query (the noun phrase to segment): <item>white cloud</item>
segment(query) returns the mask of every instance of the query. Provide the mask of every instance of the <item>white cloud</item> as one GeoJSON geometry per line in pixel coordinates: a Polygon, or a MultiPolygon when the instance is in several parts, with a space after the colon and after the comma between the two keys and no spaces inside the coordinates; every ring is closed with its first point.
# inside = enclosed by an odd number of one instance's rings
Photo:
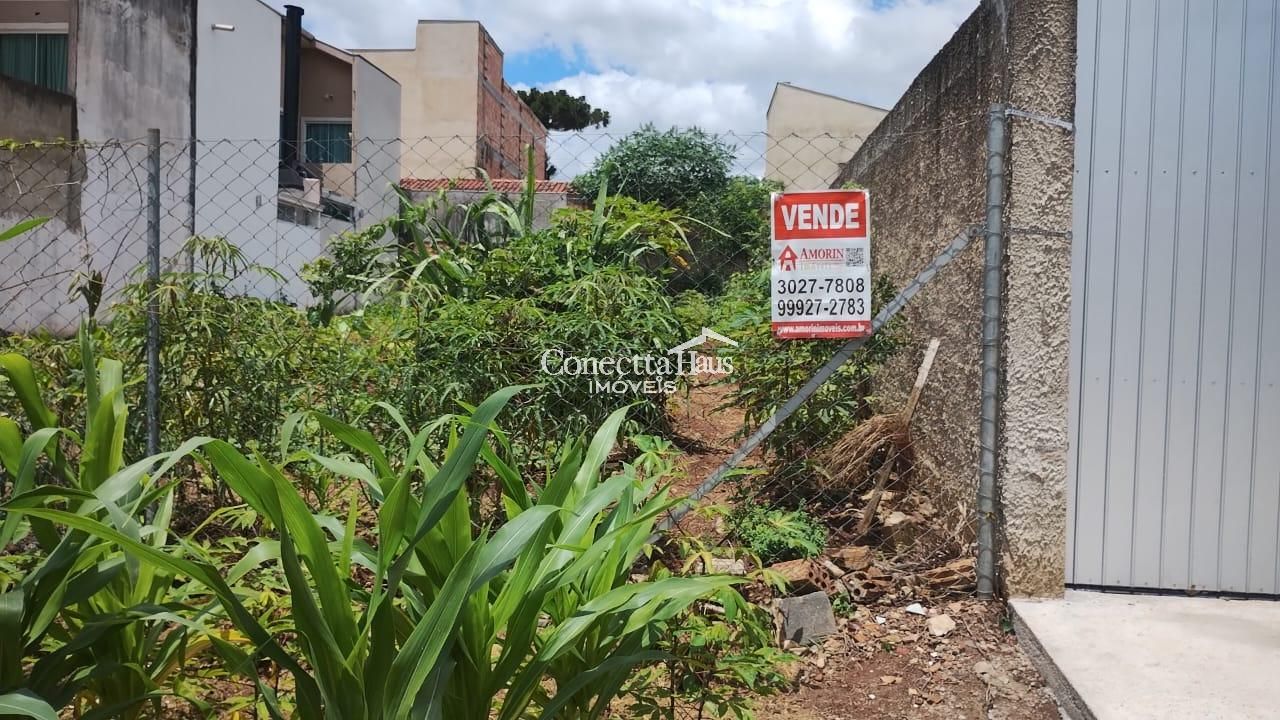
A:
{"type": "Polygon", "coordinates": [[[300,0],[306,4],[306,25],[322,38],[346,47],[411,47],[417,18],[480,19],[507,54],[554,47],[567,56],[583,58],[592,69],[549,84],[583,96],[612,114],[611,133],[624,133],[648,121],[660,126],[700,126],[710,130],[752,133],[763,130],[765,110],[775,82],[783,81],[880,106],[892,106],[908,84],[974,8],[979,0],[900,0],[879,10],[872,0],[402,0],[300,0]]]}

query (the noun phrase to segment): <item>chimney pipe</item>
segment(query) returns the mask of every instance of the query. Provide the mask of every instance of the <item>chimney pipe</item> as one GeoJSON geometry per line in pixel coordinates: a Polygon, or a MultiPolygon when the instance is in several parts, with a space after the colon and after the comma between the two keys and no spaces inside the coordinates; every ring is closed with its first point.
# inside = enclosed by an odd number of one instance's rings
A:
{"type": "MultiPolygon", "coordinates": [[[[300,70],[303,8],[292,5],[285,5],[286,15],[285,19],[283,49],[284,67],[283,90],[283,109],[281,135],[281,163],[291,180],[300,166],[299,140],[300,126],[300,70]]],[[[293,182],[286,183],[282,176],[282,184],[293,186],[293,182]]],[[[300,179],[296,184],[300,185],[300,179]]]]}

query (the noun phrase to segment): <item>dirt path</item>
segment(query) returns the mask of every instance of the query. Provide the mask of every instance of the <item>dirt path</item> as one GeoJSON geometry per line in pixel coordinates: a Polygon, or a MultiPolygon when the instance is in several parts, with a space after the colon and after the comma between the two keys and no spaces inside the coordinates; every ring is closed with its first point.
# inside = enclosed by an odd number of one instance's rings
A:
{"type": "MultiPolygon", "coordinates": [[[[691,385],[669,401],[669,409],[678,438],[677,443],[684,451],[677,464],[678,475],[672,496],[688,496],[733,453],[743,439],[737,435],[745,423],[744,411],[727,405],[731,387],[710,380],[691,385]]],[[[696,512],[689,512],[677,526],[686,535],[706,538],[719,537],[724,533],[718,530],[714,521],[696,512]]],[[[726,505],[733,500],[735,485],[732,479],[714,489],[698,506],[726,505]]]]}
{"type": "MultiPolygon", "coordinates": [[[[1056,704],[1010,632],[1005,631],[1003,605],[965,598],[935,599],[913,597],[909,591],[889,594],[870,604],[846,608],[838,621],[840,632],[818,647],[794,649],[799,659],[787,672],[795,678],[793,692],[759,699],[754,710],[760,720],[852,720],[864,718],[972,718],[1054,720],[1060,717],[1056,704]],[[943,637],[935,637],[928,630],[928,617],[945,613],[957,626],[943,637]],[[918,599],[927,615],[912,614],[904,609],[918,599]]],[[[676,492],[686,494],[692,491],[738,447],[744,419],[741,409],[725,406],[730,387],[708,383],[695,385],[671,401],[672,418],[683,449],[676,492]]],[[[710,540],[724,535],[714,520],[694,512],[680,521],[681,531],[710,540]]],[[[701,505],[730,504],[735,497],[732,479],[718,487],[701,505]]]]}

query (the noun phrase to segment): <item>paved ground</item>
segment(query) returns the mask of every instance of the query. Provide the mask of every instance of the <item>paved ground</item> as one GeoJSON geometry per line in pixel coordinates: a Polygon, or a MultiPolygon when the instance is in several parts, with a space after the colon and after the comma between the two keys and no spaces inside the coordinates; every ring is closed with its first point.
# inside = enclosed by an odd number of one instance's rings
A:
{"type": "Polygon", "coordinates": [[[1031,654],[1053,687],[1064,681],[1067,687],[1056,687],[1058,699],[1073,717],[1136,720],[1144,718],[1275,718],[1280,715],[1280,602],[1099,593],[1068,590],[1063,600],[1012,600],[1020,637],[1031,645],[1031,654]]]}

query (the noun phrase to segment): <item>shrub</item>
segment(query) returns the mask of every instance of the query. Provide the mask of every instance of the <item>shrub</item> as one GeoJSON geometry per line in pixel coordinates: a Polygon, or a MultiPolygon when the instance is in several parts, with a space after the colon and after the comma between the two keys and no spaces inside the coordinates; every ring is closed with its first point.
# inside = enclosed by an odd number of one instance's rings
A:
{"type": "Polygon", "coordinates": [[[758,505],[748,505],[731,517],[731,523],[735,534],[765,564],[817,556],[824,550],[827,539],[827,529],[814,518],[802,510],[769,509],[758,505]]]}
{"type": "Polygon", "coordinates": [[[662,664],[642,669],[629,683],[630,717],[670,720],[687,716],[683,712],[695,711],[697,717],[751,719],[751,703],[757,698],[784,690],[789,684],[779,667],[794,658],[774,645],[772,617],[768,612],[745,601],[735,589],[730,588],[718,592],[714,598],[724,613],[702,613],[692,610],[681,614],[670,624],[659,646],[669,655],[662,664]]]}
{"type": "Polygon", "coordinates": [[[594,197],[606,175],[617,193],[645,202],[656,202],[668,208],[685,207],[701,195],[717,192],[726,186],[734,158],[735,148],[713,135],[696,128],[660,131],[650,124],[645,126],[620,140],[597,158],[591,169],[574,180],[574,189],[583,196],[594,197]]]}

